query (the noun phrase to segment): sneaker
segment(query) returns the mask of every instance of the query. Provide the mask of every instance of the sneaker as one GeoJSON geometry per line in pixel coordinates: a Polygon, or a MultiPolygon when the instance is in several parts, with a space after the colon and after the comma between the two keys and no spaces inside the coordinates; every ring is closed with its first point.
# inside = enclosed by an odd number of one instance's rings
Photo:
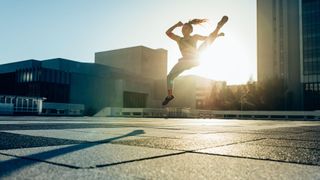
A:
{"type": "Polygon", "coordinates": [[[228,20],[228,16],[223,16],[222,18],[218,23],[218,27],[222,27],[228,20]]]}
{"type": "Polygon", "coordinates": [[[163,106],[168,104],[173,98],[174,100],[174,96],[172,94],[171,96],[167,96],[163,102],[162,103],[163,106]]]}

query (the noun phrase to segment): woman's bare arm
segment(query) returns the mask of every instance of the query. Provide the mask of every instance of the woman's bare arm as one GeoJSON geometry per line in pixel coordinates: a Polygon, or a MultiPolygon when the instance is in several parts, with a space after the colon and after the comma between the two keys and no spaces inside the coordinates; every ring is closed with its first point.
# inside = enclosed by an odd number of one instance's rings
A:
{"type": "Polygon", "coordinates": [[[175,28],[183,26],[183,24],[180,20],[178,23],[169,28],[166,32],[167,36],[176,41],[177,41],[181,38],[177,35],[176,35],[172,32],[175,28]]]}

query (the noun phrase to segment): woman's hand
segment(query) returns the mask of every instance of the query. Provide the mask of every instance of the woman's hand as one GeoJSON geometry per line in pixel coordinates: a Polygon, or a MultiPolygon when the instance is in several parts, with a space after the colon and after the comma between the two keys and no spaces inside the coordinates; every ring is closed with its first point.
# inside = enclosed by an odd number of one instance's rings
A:
{"type": "Polygon", "coordinates": [[[167,36],[171,38],[172,40],[179,41],[181,37],[177,35],[176,35],[172,32],[175,28],[183,26],[183,23],[180,21],[174,25],[167,30],[166,32],[167,36]]]}
{"type": "Polygon", "coordinates": [[[184,25],[180,20],[176,25],[176,27],[180,27],[184,25]]]}

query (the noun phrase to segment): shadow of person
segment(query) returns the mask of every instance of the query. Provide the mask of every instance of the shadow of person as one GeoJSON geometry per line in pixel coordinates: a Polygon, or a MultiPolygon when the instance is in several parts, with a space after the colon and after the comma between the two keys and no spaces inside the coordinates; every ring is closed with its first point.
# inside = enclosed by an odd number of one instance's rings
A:
{"type": "Polygon", "coordinates": [[[49,161],[49,159],[70,153],[88,148],[90,148],[98,145],[110,143],[113,141],[127,137],[140,135],[145,133],[144,130],[136,130],[124,135],[97,141],[72,145],[65,147],[60,148],[47,151],[29,155],[27,156],[22,156],[22,157],[9,154],[10,153],[2,153],[1,151],[0,155],[4,155],[9,156],[15,158],[9,160],[0,162],[0,179],[5,176],[9,176],[16,171],[35,164],[42,162],[60,166],[78,169],[82,168],[81,167],[65,164],[49,161]]]}

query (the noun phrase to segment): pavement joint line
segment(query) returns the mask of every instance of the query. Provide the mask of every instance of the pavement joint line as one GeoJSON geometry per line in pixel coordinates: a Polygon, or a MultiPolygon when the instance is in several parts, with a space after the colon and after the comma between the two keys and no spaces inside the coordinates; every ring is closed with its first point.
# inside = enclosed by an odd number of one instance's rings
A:
{"type": "Polygon", "coordinates": [[[217,148],[227,146],[241,144],[245,143],[258,141],[268,139],[266,138],[261,138],[257,139],[245,141],[243,141],[232,143],[226,144],[224,145],[212,146],[198,149],[186,151],[187,152],[197,153],[197,151],[205,150],[206,149],[217,148]]]}
{"type": "Polygon", "coordinates": [[[288,146],[284,146],[270,145],[256,144],[246,144],[249,146],[262,146],[269,147],[284,148],[298,149],[313,150],[320,150],[319,148],[312,148],[300,147],[288,146]]]}
{"type": "MultiPolygon", "coordinates": [[[[242,158],[258,160],[267,160],[279,162],[292,163],[299,164],[303,164],[305,163],[300,163],[283,161],[270,159],[264,159],[245,157],[239,156],[225,155],[208,153],[200,152],[195,152],[203,149],[207,149],[210,147],[206,147],[208,148],[204,148],[195,150],[178,150],[182,152],[168,154],[155,156],[130,160],[117,162],[113,163],[96,165],[95,166],[83,167],[76,166],[60,163],[53,162],[45,160],[37,159],[29,157],[23,156],[19,156],[5,153],[1,152],[0,153],[2,155],[13,157],[20,159],[30,160],[34,161],[41,162],[53,165],[65,167],[73,169],[94,169],[98,168],[114,166],[124,164],[149,160],[167,157],[190,153],[199,154],[211,155],[222,156],[237,158],[242,158]]],[[[259,138],[261,139],[257,139],[248,141],[244,141],[235,143],[231,143],[227,145],[222,145],[225,146],[236,144],[239,144],[249,142],[258,141],[266,138],[259,138]]],[[[308,165],[312,165],[317,166],[319,165],[309,164],[305,164],[308,165]]],[[[218,147],[223,147],[221,146],[215,146],[218,147]]],[[[154,148],[157,149],[159,148],[154,148]]]]}
{"type": "Polygon", "coordinates": [[[227,146],[241,144],[245,143],[258,141],[268,139],[266,138],[258,138],[260,139],[256,139],[244,141],[240,141],[233,143],[226,144],[222,145],[214,146],[208,146],[203,148],[190,150],[178,149],[174,149],[158,147],[153,147],[137,145],[118,144],[119,141],[116,141],[110,143],[113,144],[124,145],[129,146],[144,147],[156,149],[173,150],[181,151],[186,152],[193,152],[202,150],[211,148],[215,148],[227,146]]]}
{"type": "Polygon", "coordinates": [[[134,162],[138,162],[148,160],[156,159],[166,157],[174,156],[184,154],[191,152],[192,151],[180,151],[182,152],[168,154],[162,155],[154,156],[143,158],[129,160],[106,164],[102,164],[93,166],[83,167],[76,166],[60,163],[53,162],[45,160],[37,159],[24,156],[20,156],[4,153],[0,152],[1,155],[12,157],[19,159],[23,159],[28,160],[45,163],[52,165],[70,168],[73,169],[94,169],[99,168],[112,166],[130,163],[134,162]]]}
{"type": "Polygon", "coordinates": [[[100,168],[113,166],[118,165],[130,163],[143,161],[147,160],[151,160],[161,158],[174,156],[184,154],[192,152],[190,151],[180,151],[182,152],[168,154],[162,155],[154,156],[143,158],[136,159],[124,161],[112,163],[106,164],[97,165],[93,167],[84,167],[80,169],[89,169],[100,168]]]}
{"type": "Polygon", "coordinates": [[[320,142],[320,140],[312,140],[300,139],[296,139],[282,138],[268,138],[266,139],[277,140],[281,140],[294,141],[298,141],[313,142],[320,142]]]}
{"type": "MultiPolygon", "coordinates": [[[[268,138],[260,138],[258,139],[248,140],[244,141],[240,141],[232,143],[224,144],[225,145],[220,145],[212,147],[213,148],[223,147],[233,145],[242,144],[250,142],[254,142],[264,140],[268,138]]],[[[197,151],[205,149],[209,149],[207,148],[204,148],[200,149],[195,151],[197,151]]]]}
{"type": "Polygon", "coordinates": [[[292,161],[277,160],[273,159],[265,158],[259,158],[244,156],[229,155],[223,154],[212,153],[204,152],[197,152],[191,151],[188,153],[200,154],[216,156],[228,157],[235,158],[247,159],[263,161],[269,161],[281,163],[293,164],[302,165],[306,165],[320,167],[320,165],[319,164],[311,163],[300,162],[292,161]]]}

